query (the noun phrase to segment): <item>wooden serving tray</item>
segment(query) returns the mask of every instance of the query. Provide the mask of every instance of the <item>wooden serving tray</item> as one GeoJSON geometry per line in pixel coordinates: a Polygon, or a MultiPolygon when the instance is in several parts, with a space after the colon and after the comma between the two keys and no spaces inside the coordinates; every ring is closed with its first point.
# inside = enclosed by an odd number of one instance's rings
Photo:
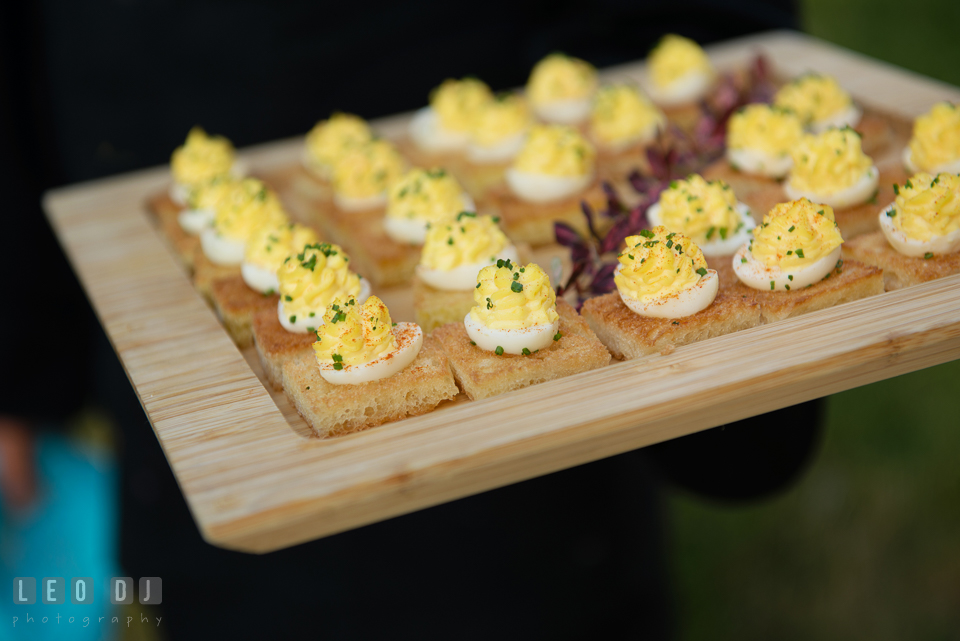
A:
{"type": "MultiPolygon", "coordinates": [[[[960,275],[684,347],[674,352],[626,362],[481,401],[447,403],[433,413],[336,439],[316,440],[283,395],[263,387],[255,353],[238,351],[147,218],[146,199],[168,186],[169,168],[157,168],[50,191],[44,198],[44,208],[136,391],[205,539],[216,546],[250,552],[267,552],[476,493],[904,373],[960,358],[960,275]]],[[[937,100],[960,101],[960,90],[793,32],[771,32],[707,48],[718,68],[744,66],[758,51],[766,54],[780,74],[793,75],[811,70],[835,75],[859,102],[909,119],[924,112],[937,100]]],[[[257,173],[270,173],[298,161],[302,137],[243,150],[239,156],[257,173]]],[[[640,78],[645,71],[642,62],[603,71],[607,78],[640,78]]],[[[373,123],[386,136],[402,131],[407,115],[373,123]]],[[[409,305],[395,317],[409,317],[409,305]]]]}

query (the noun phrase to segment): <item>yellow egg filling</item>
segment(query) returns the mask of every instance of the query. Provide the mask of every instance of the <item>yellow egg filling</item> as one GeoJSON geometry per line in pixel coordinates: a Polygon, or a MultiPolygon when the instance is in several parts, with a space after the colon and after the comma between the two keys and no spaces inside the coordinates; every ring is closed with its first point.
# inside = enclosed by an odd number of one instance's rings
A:
{"type": "Polygon", "coordinates": [[[529,107],[525,99],[518,94],[500,94],[493,99],[484,103],[480,108],[472,124],[471,135],[474,144],[483,147],[492,147],[501,142],[524,132],[530,127],[532,120],[529,107]]]}
{"type": "Polygon", "coordinates": [[[313,345],[316,358],[319,364],[333,364],[334,369],[368,363],[397,348],[397,343],[393,331],[393,325],[389,311],[383,301],[376,296],[371,296],[360,306],[353,297],[337,298],[327,309],[323,317],[324,323],[316,330],[317,340],[313,345]]]}
{"type": "Polygon", "coordinates": [[[344,299],[358,296],[360,292],[360,277],[348,268],[349,259],[338,245],[321,243],[305,246],[302,252],[287,257],[277,271],[279,288],[284,314],[288,316],[304,316],[315,317],[323,313],[338,297],[344,299]]]}
{"type": "Polygon", "coordinates": [[[333,185],[336,192],[346,197],[359,198],[366,198],[383,194],[402,174],[405,162],[395,148],[384,139],[375,139],[350,148],[336,163],[333,174],[333,185]]]}
{"type": "Polygon", "coordinates": [[[218,176],[199,185],[191,191],[188,197],[188,204],[192,209],[203,210],[216,211],[220,202],[230,194],[233,189],[235,189],[240,181],[233,178],[229,175],[218,176]]]}
{"type": "Polygon", "coordinates": [[[480,216],[470,212],[462,212],[451,222],[432,224],[428,230],[419,263],[427,268],[442,271],[449,271],[460,266],[495,260],[496,255],[510,243],[492,217],[480,216]]]}
{"type": "Polygon", "coordinates": [[[468,77],[461,80],[447,79],[438,87],[433,90],[430,97],[430,105],[437,114],[443,128],[455,132],[468,132],[472,127],[473,121],[483,106],[493,98],[492,93],[487,85],[478,79],[468,77]]]}
{"type": "Polygon", "coordinates": [[[660,209],[660,221],[667,229],[679,231],[685,235],[698,241],[723,240],[738,231],[743,226],[742,218],[737,209],[737,201],[732,189],[723,180],[707,181],[698,174],[693,174],[686,179],[671,182],[670,187],[662,192],[659,199],[660,209]]]}
{"type": "Polygon", "coordinates": [[[691,73],[700,73],[713,74],[713,69],[708,57],[700,46],[692,40],[675,34],[668,34],[662,38],[658,44],[651,52],[648,58],[648,67],[653,82],[657,87],[665,88],[691,73]]]}
{"type": "Polygon", "coordinates": [[[832,194],[852,186],[862,179],[867,172],[873,165],[873,161],[862,152],[860,135],[850,128],[829,129],[819,134],[805,134],[792,152],[793,166],[790,175],[790,183],[795,189],[820,194],[832,194]]]}
{"type": "Polygon", "coordinates": [[[317,234],[312,228],[294,223],[270,221],[257,227],[253,232],[247,242],[244,258],[244,262],[275,272],[281,267],[285,259],[307,245],[317,244],[319,240],[317,234]]]}
{"type": "Polygon", "coordinates": [[[256,228],[263,224],[287,222],[287,216],[277,195],[260,180],[248,178],[231,184],[231,188],[216,201],[213,229],[220,235],[232,239],[246,242],[256,228]]]}
{"type": "Polygon", "coordinates": [[[928,241],[937,236],[944,236],[960,228],[960,177],[952,174],[942,173],[935,176],[925,173],[918,173],[913,176],[902,186],[896,186],[895,210],[892,219],[893,224],[909,237],[921,241],[928,241]]]}
{"type": "Polygon", "coordinates": [[[595,153],[593,146],[574,128],[561,125],[539,125],[532,128],[529,137],[515,160],[514,165],[516,170],[537,174],[556,176],[584,176],[593,173],[595,153]]]}
{"type": "Polygon", "coordinates": [[[337,112],[333,114],[328,120],[318,122],[306,136],[306,146],[308,157],[315,165],[326,167],[334,167],[338,160],[345,155],[347,151],[372,139],[373,135],[368,123],[363,119],[356,115],[337,112]]]}
{"type": "Polygon", "coordinates": [[[209,136],[200,126],[195,126],[189,131],[185,144],[179,147],[173,152],[171,160],[171,170],[175,181],[182,185],[193,187],[217,177],[225,176],[229,174],[235,160],[234,148],[229,140],[221,136],[209,136]]]}
{"type": "Polygon", "coordinates": [[[540,60],[533,68],[527,84],[527,94],[533,103],[540,104],[563,100],[586,98],[592,94],[596,87],[597,82],[596,69],[591,65],[583,60],[560,53],[553,53],[540,60]]]}
{"type": "Polygon", "coordinates": [[[609,85],[601,88],[597,94],[591,114],[591,127],[593,135],[598,141],[609,144],[628,142],[644,137],[655,127],[663,127],[666,121],[664,116],[637,88],[627,85],[609,85]]]}
{"type": "Polygon", "coordinates": [[[814,74],[807,74],[782,87],[775,95],[774,104],[779,107],[788,109],[794,112],[805,125],[815,122],[822,121],[852,106],[852,100],[850,96],[838,83],[833,77],[814,74]]]}
{"type": "Polygon", "coordinates": [[[936,103],[929,112],[917,118],[914,123],[913,132],[909,145],[914,165],[921,170],[932,170],[936,167],[960,159],[960,107],[946,102],[936,103]]]}
{"type": "Polygon", "coordinates": [[[559,318],[556,308],[556,295],[550,284],[548,276],[538,265],[531,263],[524,267],[514,264],[510,261],[498,260],[498,264],[485,267],[478,273],[478,284],[474,292],[475,307],[471,309],[470,315],[473,320],[492,329],[521,329],[555,322],[559,318]]]}
{"type": "Polygon", "coordinates": [[[456,179],[446,170],[438,168],[430,169],[414,168],[393,184],[389,191],[387,211],[387,216],[394,218],[437,222],[449,219],[464,209],[463,189],[456,179]]]}
{"type": "Polygon", "coordinates": [[[750,253],[767,266],[788,270],[808,266],[834,251],[843,241],[836,223],[833,209],[828,206],[815,204],[805,198],[776,205],[764,218],[763,223],[753,230],[754,237],[750,242],[750,253]]]}
{"type": "Polygon", "coordinates": [[[621,292],[642,302],[648,302],[676,294],[696,284],[707,272],[707,263],[700,249],[691,239],[679,232],[673,232],[661,225],[625,239],[625,248],[618,258],[620,267],[614,278],[616,285],[621,292]]]}
{"type": "Polygon", "coordinates": [[[741,109],[730,118],[727,131],[727,146],[732,149],[743,149],[758,150],[771,156],[780,157],[789,155],[791,151],[800,141],[803,135],[803,128],[799,118],[793,112],[783,108],[760,104],[751,104],[741,109]]]}

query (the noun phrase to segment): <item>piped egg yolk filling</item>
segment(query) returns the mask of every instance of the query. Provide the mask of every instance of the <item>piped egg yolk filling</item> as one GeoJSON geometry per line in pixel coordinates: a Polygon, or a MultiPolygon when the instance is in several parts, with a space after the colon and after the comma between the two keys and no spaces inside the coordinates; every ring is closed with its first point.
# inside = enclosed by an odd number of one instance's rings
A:
{"type": "Polygon", "coordinates": [[[488,216],[481,216],[468,212],[461,212],[453,221],[445,223],[434,223],[428,229],[421,256],[420,264],[430,269],[442,271],[449,271],[462,265],[474,264],[491,260],[510,243],[492,218],[488,216]]]}
{"type": "Polygon", "coordinates": [[[591,114],[591,124],[593,135],[599,140],[606,143],[615,143],[633,140],[643,136],[654,126],[662,126],[665,121],[663,114],[644,96],[636,88],[626,85],[611,85],[602,87],[597,94],[591,114]]]}
{"type": "Polygon", "coordinates": [[[800,268],[810,265],[834,251],[843,241],[836,223],[833,209],[828,206],[815,204],[805,198],[794,201],[778,204],[764,217],[763,223],[753,230],[754,237],[751,241],[750,250],[754,257],[768,267],[779,267],[785,270],[800,268]]]}
{"type": "Polygon", "coordinates": [[[308,316],[321,314],[339,297],[344,299],[358,296],[360,292],[360,277],[348,269],[349,259],[338,245],[321,243],[305,246],[302,252],[287,257],[281,265],[277,272],[280,294],[284,312],[288,316],[308,316]]]}
{"type": "Polygon", "coordinates": [[[249,178],[232,184],[231,189],[217,201],[216,206],[213,227],[219,235],[236,240],[247,241],[257,227],[263,224],[287,222],[287,216],[276,194],[263,183],[256,179],[249,178]]]}
{"type": "Polygon", "coordinates": [[[395,349],[397,345],[390,313],[383,301],[376,296],[371,296],[360,306],[353,297],[339,298],[328,307],[323,317],[324,323],[316,330],[317,340],[313,345],[316,358],[322,364],[333,364],[334,369],[368,363],[395,349]]]}
{"type": "Polygon", "coordinates": [[[524,146],[513,163],[516,170],[537,174],[556,176],[584,176],[592,173],[595,154],[593,147],[575,128],[561,125],[538,125],[533,128],[524,146]]]}
{"type": "Polygon", "coordinates": [[[579,99],[588,97],[596,88],[597,77],[595,68],[583,60],[560,53],[554,53],[545,57],[534,66],[527,84],[527,92],[531,101],[536,104],[542,104],[560,100],[579,99]]]}
{"type": "Polygon", "coordinates": [[[778,107],[760,104],[753,104],[745,107],[733,115],[729,121],[727,133],[727,143],[729,148],[758,150],[772,156],[787,156],[792,148],[798,144],[803,135],[802,125],[798,117],[791,111],[778,107]]]}
{"type": "Polygon", "coordinates": [[[555,322],[559,318],[556,308],[556,294],[550,285],[548,275],[537,265],[532,263],[522,267],[514,264],[510,261],[498,260],[497,265],[486,266],[478,273],[478,283],[474,293],[475,306],[471,310],[470,315],[473,320],[492,329],[521,329],[555,322]]]}
{"type": "Polygon", "coordinates": [[[642,302],[648,302],[676,294],[696,284],[707,272],[707,263],[698,246],[688,237],[678,232],[671,232],[664,226],[657,226],[650,230],[643,230],[640,235],[629,236],[625,240],[625,248],[618,258],[620,268],[614,277],[615,283],[621,292],[642,302]]]}
{"type": "Polygon", "coordinates": [[[902,186],[895,187],[897,193],[892,223],[908,237],[921,241],[927,241],[938,236],[944,236],[960,228],[960,176],[942,173],[935,177],[926,173],[918,173],[913,176],[902,186]]]}
{"type": "Polygon", "coordinates": [[[390,188],[388,197],[387,216],[400,219],[410,219],[437,222],[449,219],[464,208],[462,187],[454,177],[444,169],[435,168],[428,170],[416,168],[408,172],[390,188]]]}
{"type": "Polygon", "coordinates": [[[337,162],[348,150],[371,140],[373,135],[368,123],[363,119],[353,114],[335,113],[327,120],[317,123],[306,136],[306,146],[309,158],[318,164],[333,167],[337,162]]]}
{"type": "Polygon", "coordinates": [[[482,105],[476,115],[471,130],[471,136],[474,143],[482,147],[491,147],[507,139],[522,133],[528,129],[532,121],[529,107],[524,97],[514,94],[500,94],[492,100],[488,101],[482,105]]]}
{"type": "Polygon", "coordinates": [[[333,184],[335,191],[347,197],[360,198],[372,197],[385,193],[390,185],[398,179],[403,172],[404,162],[400,155],[390,143],[382,139],[375,139],[348,149],[335,165],[333,176],[333,184]]]}
{"type": "Polygon", "coordinates": [[[693,40],[674,34],[670,34],[663,37],[659,43],[652,51],[648,59],[648,66],[653,83],[657,86],[665,88],[689,74],[697,72],[711,74],[713,70],[709,59],[701,47],[693,40]]]}
{"type": "Polygon", "coordinates": [[[741,216],[737,210],[737,201],[732,189],[723,180],[707,181],[698,174],[693,174],[686,179],[671,182],[670,187],[662,192],[659,199],[661,223],[668,229],[681,231],[685,235],[698,241],[723,240],[738,231],[743,224],[741,216]]]}
{"type": "Polygon", "coordinates": [[[430,94],[430,105],[438,116],[441,124],[444,129],[455,132],[468,132],[472,127],[473,122],[480,110],[485,104],[493,99],[492,93],[486,84],[475,78],[464,78],[461,80],[447,79],[430,94]]]}
{"type": "Polygon", "coordinates": [[[813,74],[808,74],[797,79],[781,88],[775,95],[774,102],[776,106],[788,109],[797,114],[804,124],[821,121],[842,111],[852,105],[852,100],[849,94],[843,90],[833,77],[813,74]]]}
{"type": "Polygon", "coordinates": [[[171,160],[171,168],[174,179],[179,184],[193,186],[206,182],[216,177],[229,174],[235,159],[234,149],[229,140],[221,136],[209,136],[200,126],[195,126],[189,131],[185,144],[174,151],[171,160]]]}
{"type": "Polygon", "coordinates": [[[917,118],[914,123],[913,135],[909,144],[913,162],[919,168],[929,170],[946,163],[960,159],[960,108],[950,103],[943,102],[937,104],[927,113],[917,118]]]}
{"type": "Polygon", "coordinates": [[[239,182],[228,175],[219,176],[199,185],[191,191],[188,197],[188,204],[192,209],[216,211],[220,202],[229,195],[239,182]]]}
{"type": "Polygon", "coordinates": [[[246,245],[244,261],[271,271],[275,272],[280,268],[287,257],[296,252],[296,248],[301,248],[307,245],[317,244],[319,240],[316,233],[312,228],[294,223],[279,223],[271,221],[256,228],[251,235],[246,245]]]}
{"type": "Polygon", "coordinates": [[[873,165],[873,161],[862,152],[860,135],[850,128],[830,129],[820,134],[805,134],[792,153],[794,165],[789,178],[791,185],[796,189],[819,194],[831,194],[852,186],[862,179],[865,174],[873,165]]]}

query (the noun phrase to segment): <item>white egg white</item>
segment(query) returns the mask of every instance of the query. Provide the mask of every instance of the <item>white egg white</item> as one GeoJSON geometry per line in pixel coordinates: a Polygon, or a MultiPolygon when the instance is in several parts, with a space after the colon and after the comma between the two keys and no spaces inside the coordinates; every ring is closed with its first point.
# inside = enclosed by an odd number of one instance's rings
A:
{"type": "MultiPolygon", "coordinates": [[[[752,230],[757,226],[748,207],[745,203],[737,202],[736,208],[741,219],[742,225],[738,231],[728,235],[726,239],[721,238],[719,233],[712,235],[711,239],[696,241],[697,245],[705,256],[723,256],[733,254],[744,243],[749,241],[752,230]]],[[[659,202],[650,206],[647,212],[647,216],[651,226],[658,226],[663,224],[661,220],[661,206],[659,202]]]]}
{"type": "Polygon", "coordinates": [[[472,142],[467,146],[467,155],[470,160],[477,164],[493,164],[502,163],[510,160],[516,156],[522,148],[526,140],[527,136],[527,132],[520,132],[512,136],[506,138],[493,146],[485,147],[472,142]]]}
{"type": "MultiPolygon", "coordinates": [[[[425,241],[429,222],[418,218],[401,218],[390,216],[385,216],[383,224],[386,232],[394,241],[414,245],[422,245],[425,241]]],[[[476,208],[474,200],[464,192],[461,196],[461,209],[457,213],[464,211],[474,212],[476,208]]]]}
{"type": "Polygon", "coordinates": [[[509,260],[515,264],[521,264],[516,248],[512,245],[508,245],[488,260],[459,266],[447,271],[429,268],[421,264],[416,266],[415,270],[417,275],[423,283],[435,289],[447,291],[469,291],[476,288],[478,272],[485,267],[496,263],[498,259],[509,260]]]}
{"type": "Polygon", "coordinates": [[[851,105],[819,121],[815,121],[809,125],[809,129],[815,133],[821,133],[831,128],[855,127],[859,122],[863,113],[855,104],[851,105]]]}
{"type": "MultiPolygon", "coordinates": [[[[692,286],[674,294],[649,301],[642,301],[618,289],[621,299],[628,308],[635,313],[642,316],[658,318],[680,318],[693,315],[708,307],[715,300],[719,287],[719,276],[715,270],[708,269],[707,274],[703,276],[692,286]]],[[[616,273],[620,272],[622,265],[617,265],[616,273]]]]}
{"type": "Polygon", "coordinates": [[[334,369],[333,363],[318,362],[321,376],[330,384],[358,384],[383,379],[400,372],[414,362],[422,346],[423,336],[421,328],[414,323],[400,322],[393,329],[396,342],[396,348],[367,363],[356,365],[345,365],[339,370],[334,369]]]}
{"type": "Polygon", "coordinates": [[[348,212],[357,212],[368,211],[385,207],[387,200],[387,194],[383,193],[365,197],[353,197],[334,192],[334,203],[340,210],[348,212]]]}
{"type": "MultiPolygon", "coordinates": [[[[326,309],[314,310],[313,315],[305,314],[290,314],[285,312],[283,298],[278,303],[278,319],[285,330],[294,333],[309,333],[314,329],[324,324],[322,317],[326,309]]],[[[360,291],[356,299],[357,304],[362,305],[369,298],[371,291],[369,284],[365,279],[360,279],[360,291]]]]}
{"type": "Polygon", "coordinates": [[[206,229],[212,226],[215,216],[215,211],[207,209],[185,209],[178,214],[178,222],[181,228],[186,232],[195,236],[199,235],[206,229]]]}
{"type": "Polygon", "coordinates": [[[560,200],[574,195],[584,190],[591,183],[593,178],[592,174],[581,176],[557,176],[521,171],[511,167],[506,170],[505,177],[508,184],[515,195],[528,202],[542,203],[560,200]]]}
{"type": "Polygon", "coordinates": [[[182,207],[187,205],[189,197],[189,188],[185,185],[174,182],[170,184],[169,195],[172,201],[177,205],[182,207]]]}
{"type": "Polygon", "coordinates": [[[789,178],[784,184],[784,191],[790,200],[805,198],[815,203],[828,205],[836,209],[841,209],[857,205],[867,201],[877,192],[879,173],[875,166],[871,166],[859,180],[851,186],[832,193],[824,194],[794,188],[789,178]]]}
{"type": "Polygon", "coordinates": [[[733,259],[733,268],[740,281],[751,288],[767,291],[783,291],[796,290],[818,282],[834,269],[841,255],[841,247],[839,246],[827,255],[809,265],[791,270],[783,270],[779,267],[769,267],[761,261],[755,258],[749,250],[749,244],[746,244],[738,250],[733,259]]]}
{"type": "Polygon", "coordinates": [[[894,203],[879,213],[880,228],[890,244],[896,251],[904,255],[914,257],[923,257],[928,253],[939,255],[949,254],[960,251],[960,229],[954,231],[942,236],[935,236],[925,241],[914,239],[908,236],[894,224],[893,218],[887,215],[890,211],[897,211],[894,203]]]}
{"type": "Polygon", "coordinates": [[[552,323],[542,324],[520,329],[496,329],[490,328],[480,322],[473,320],[469,312],[464,319],[465,328],[470,339],[480,348],[494,353],[500,346],[504,353],[520,355],[525,347],[530,353],[547,347],[552,344],[559,327],[559,319],[552,323]]]}
{"type": "Polygon", "coordinates": [[[735,149],[727,147],[727,158],[729,162],[743,172],[774,178],[781,178],[789,172],[793,165],[793,160],[789,153],[779,156],[772,155],[762,150],[749,148],[735,149]]]}
{"type": "MultiPolygon", "coordinates": [[[[955,174],[960,174],[960,158],[937,166],[928,172],[932,174],[946,173],[955,174]]],[[[912,156],[912,151],[908,145],[903,151],[902,159],[905,167],[912,173],[917,173],[922,171],[914,162],[912,156]]]]}
{"type": "Polygon", "coordinates": [[[538,117],[545,122],[569,125],[574,125],[583,121],[589,116],[592,105],[592,95],[588,97],[553,100],[545,102],[532,104],[533,110],[538,117]]]}
{"type": "Polygon", "coordinates": [[[220,235],[214,228],[205,228],[200,235],[201,246],[205,256],[214,263],[218,265],[240,265],[243,261],[246,245],[246,241],[234,239],[220,235]]]}
{"type": "Polygon", "coordinates": [[[668,107],[691,103],[695,102],[707,94],[713,82],[714,74],[699,70],[692,70],[666,87],[661,87],[652,82],[647,83],[646,89],[649,96],[657,104],[668,107]]]}
{"type": "Polygon", "coordinates": [[[252,289],[261,293],[274,292],[278,291],[279,287],[279,282],[277,276],[276,271],[245,261],[241,265],[241,275],[245,283],[252,289]]]}
{"type": "Polygon", "coordinates": [[[469,134],[465,132],[459,132],[451,131],[443,127],[439,116],[433,108],[428,106],[417,111],[410,122],[409,133],[417,146],[426,151],[435,153],[461,151],[465,149],[469,143],[469,134]]]}

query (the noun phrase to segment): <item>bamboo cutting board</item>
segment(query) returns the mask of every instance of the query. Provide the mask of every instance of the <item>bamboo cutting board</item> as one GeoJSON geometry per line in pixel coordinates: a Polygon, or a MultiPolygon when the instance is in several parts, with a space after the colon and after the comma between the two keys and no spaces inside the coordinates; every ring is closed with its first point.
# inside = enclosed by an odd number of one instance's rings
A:
{"type": "MultiPolygon", "coordinates": [[[[337,439],[316,440],[284,397],[263,387],[255,354],[238,351],[149,222],[145,209],[146,197],[167,188],[169,171],[163,167],[50,191],[43,200],[46,212],[137,392],[204,538],[214,545],[249,552],[266,552],[857,386],[960,358],[960,275],[676,349],[675,353],[626,362],[481,401],[450,403],[431,413],[337,439]]],[[[924,112],[937,100],[960,101],[959,90],[792,32],[772,32],[707,48],[712,60],[723,69],[744,64],[762,50],[781,74],[794,75],[811,69],[834,75],[859,101],[909,119],[924,112]]],[[[267,173],[297,162],[302,138],[245,149],[240,155],[256,173],[267,173]]],[[[645,72],[639,63],[604,71],[606,78],[639,78],[645,72]]],[[[373,123],[386,136],[403,131],[406,115],[373,123]]]]}

